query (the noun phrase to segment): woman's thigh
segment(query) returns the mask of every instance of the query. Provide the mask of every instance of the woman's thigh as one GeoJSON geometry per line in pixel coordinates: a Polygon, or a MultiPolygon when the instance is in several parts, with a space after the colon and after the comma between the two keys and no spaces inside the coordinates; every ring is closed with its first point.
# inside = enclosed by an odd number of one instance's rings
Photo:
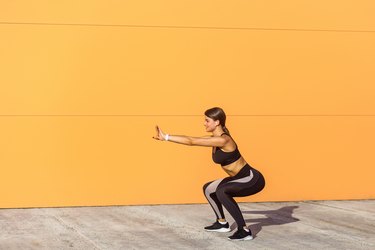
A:
{"type": "Polygon", "coordinates": [[[260,176],[256,176],[256,180],[253,179],[248,182],[244,183],[239,183],[232,180],[226,180],[224,179],[217,188],[217,191],[223,192],[234,197],[242,197],[251,195],[255,194],[259,192],[263,189],[265,185],[265,181],[263,175],[258,175],[260,176]]]}

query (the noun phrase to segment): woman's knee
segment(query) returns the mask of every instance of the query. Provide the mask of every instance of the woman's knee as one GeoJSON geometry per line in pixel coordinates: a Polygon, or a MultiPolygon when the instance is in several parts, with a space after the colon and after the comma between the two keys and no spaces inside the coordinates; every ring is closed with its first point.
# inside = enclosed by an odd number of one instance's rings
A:
{"type": "Polygon", "coordinates": [[[207,188],[212,182],[209,182],[204,185],[203,186],[203,192],[204,194],[207,188]]]}

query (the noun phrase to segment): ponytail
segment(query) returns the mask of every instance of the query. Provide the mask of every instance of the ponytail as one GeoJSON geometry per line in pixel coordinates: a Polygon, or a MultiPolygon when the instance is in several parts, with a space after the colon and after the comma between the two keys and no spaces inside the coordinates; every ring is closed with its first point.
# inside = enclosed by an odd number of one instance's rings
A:
{"type": "Polygon", "coordinates": [[[224,124],[222,127],[224,132],[230,136],[230,133],[228,129],[224,124]]]}

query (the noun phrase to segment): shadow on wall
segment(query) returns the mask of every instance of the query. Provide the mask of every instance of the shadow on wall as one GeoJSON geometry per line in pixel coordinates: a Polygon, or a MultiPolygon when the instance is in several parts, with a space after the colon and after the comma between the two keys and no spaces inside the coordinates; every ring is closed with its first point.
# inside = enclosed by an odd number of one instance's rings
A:
{"type": "MultiPolygon", "coordinates": [[[[294,217],[293,216],[293,210],[299,208],[298,206],[287,206],[276,210],[258,211],[241,211],[244,215],[246,223],[250,224],[249,228],[251,229],[253,236],[255,236],[261,231],[263,226],[280,225],[291,223],[299,221],[299,219],[294,217]],[[246,214],[261,214],[265,216],[267,218],[246,219],[245,213],[246,214]]],[[[236,223],[235,223],[231,225],[231,229],[233,230],[237,227],[236,223]]]]}

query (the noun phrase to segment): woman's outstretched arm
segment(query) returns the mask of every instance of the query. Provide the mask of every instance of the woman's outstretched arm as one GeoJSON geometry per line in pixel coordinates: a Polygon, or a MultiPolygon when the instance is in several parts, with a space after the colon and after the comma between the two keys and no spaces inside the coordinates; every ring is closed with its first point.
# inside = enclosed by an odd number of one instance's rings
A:
{"type": "Polygon", "coordinates": [[[198,146],[217,147],[222,147],[228,142],[228,138],[226,137],[195,137],[180,135],[169,135],[165,133],[157,126],[156,127],[156,136],[153,137],[154,139],[164,141],[170,141],[172,142],[190,146],[198,146]]]}

